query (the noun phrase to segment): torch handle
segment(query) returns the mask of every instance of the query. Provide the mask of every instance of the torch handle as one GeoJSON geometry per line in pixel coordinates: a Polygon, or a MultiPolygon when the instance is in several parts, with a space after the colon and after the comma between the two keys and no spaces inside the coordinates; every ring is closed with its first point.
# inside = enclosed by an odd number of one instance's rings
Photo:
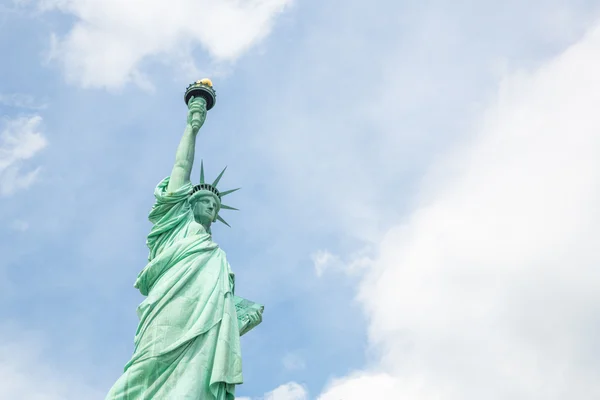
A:
{"type": "Polygon", "coordinates": [[[200,113],[198,112],[194,112],[192,115],[191,121],[191,125],[194,130],[195,131],[199,130],[201,126],[201,120],[200,113]]]}
{"type": "Polygon", "coordinates": [[[200,128],[204,121],[203,122],[202,114],[206,115],[206,101],[203,97],[199,97],[191,100],[192,104],[192,107],[196,108],[196,110],[192,109],[191,121],[190,122],[192,128],[196,133],[200,128]],[[201,109],[205,109],[203,114],[201,111],[196,111],[197,109],[193,103],[196,103],[201,109]]]}

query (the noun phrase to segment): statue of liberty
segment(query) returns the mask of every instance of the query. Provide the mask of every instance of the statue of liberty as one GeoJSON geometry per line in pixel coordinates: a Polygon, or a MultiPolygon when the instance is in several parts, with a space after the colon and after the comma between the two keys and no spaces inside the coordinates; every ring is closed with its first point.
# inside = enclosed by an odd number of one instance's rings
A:
{"type": "Polygon", "coordinates": [[[156,201],[149,214],[153,226],[147,237],[149,252],[148,263],[138,276],[134,286],[147,298],[136,309],[140,320],[134,339],[135,348],[133,355],[107,396],[106,400],[234,400],[235,386],[243,382],[240,337],[261,322],[263,307],[234,295],[235,284],[234,277],[224,252],[212,241],[211,224],[220,221],[228,225],[219,214],[221,209],[235,209],[221,203],[222,198],[235,190],[219,191],[217,185],[225,170],[220,173],[212,184],[205,183],[203,164],[201,168],[200,184],[193,186],[190,179],[194,158],[196,137],[205,120],[207,111],[214,105],[216,97],[210,80],[204,79],[189,86],[185,95],[188,111],[187,125],[177,150],[172,174],[160,182],[154,192],[156,201]]]}

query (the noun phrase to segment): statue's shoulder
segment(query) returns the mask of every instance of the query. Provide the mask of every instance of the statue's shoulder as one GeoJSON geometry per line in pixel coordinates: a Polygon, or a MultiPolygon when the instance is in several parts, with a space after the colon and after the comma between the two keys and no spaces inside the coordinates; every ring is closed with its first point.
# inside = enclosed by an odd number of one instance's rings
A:
{"type": "Polygon", "coordinates": [[[226,259],[226,253],[216,242],[212,241],[212,243],[215,247],[215,253],[219,255],[221,257],[225,259],[226,259]]]}

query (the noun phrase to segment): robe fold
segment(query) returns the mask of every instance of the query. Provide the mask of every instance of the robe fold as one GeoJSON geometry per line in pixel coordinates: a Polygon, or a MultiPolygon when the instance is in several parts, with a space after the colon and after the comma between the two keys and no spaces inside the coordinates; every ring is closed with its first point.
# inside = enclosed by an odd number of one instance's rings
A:
{"type": "Polygon", "coordinates": [[[242,366],[237,316],[233,300],[234,278],[224,252],[213,241],[202,225],[195,223],[188,196],[193,186],[189,183],[175,192],[167,193],[169,176],[159,183],[155,191],[156,202],[148,217],[154,225],[146,240],[150,251],[147,265],[139,274],[134,286],[147,298],[136,309],[140,320],[135,336],[135,349],[131,360],[126,364],[124,372],[111,389],[105,400],[234,400],[235,384],[242,384],[242,366]]]}

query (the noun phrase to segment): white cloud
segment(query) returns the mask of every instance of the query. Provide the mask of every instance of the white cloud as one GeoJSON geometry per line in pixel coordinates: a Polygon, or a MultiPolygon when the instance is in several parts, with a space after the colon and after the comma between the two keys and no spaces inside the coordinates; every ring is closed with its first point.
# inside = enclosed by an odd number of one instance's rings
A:
{"type": "Polygon", "coordinates": [[[45,103],[41,102],[33,96],[25,94],[19,93],[4,94],[0,93],[0,104],[12,107],[32,109],[35,110],[39,110],[47,108],[47,106],[45,103]]]}
{"type": "Polygon", "coordinates": [[[338,255],[333,254],[327,250],[318,250],[311,255],[311,258],[314,264],[315,272],[318,277],[320,277],[326,272],[340,272],[349,275],[355,275],[366,270],[373,263],[370,252],[370,248],[367,246],[354,253],[350,254],[346,260],[342,260],[338,255]]]}
{"type": "Polygon", "coordinates": [[[379,245],[378,256],[362,283],[359,297],[370,320],[369,335],[372,346],[379,352],[378,372],[359,372],[332,383],[319,399],[395,398],[416,400],[527,399],[600,399],[600,342],[598,338],[600,293],[600,256],[597,250],[600,237],[600,116],[597,111],[600,95],[600,26],[563,54],[532,73],[514,74],[503,81],[496,103],[486,111],[478,134],[470,143],[436,164],[423,183],[420,201],[406,222],[388,231],[379,245]]]}
{"type": "Polygon", "coordinates": [[[36,179],[40,169],[38,168],[28,172],[22,172],[21,169],[24,161],[31,158],[46,146],[47,142],[40,128],[42,118],[38,116],[30,117],[19,117],[7,120],[3,129],[0,133],[0,196],[4,196],[12,194],[18,190],[29,187],[36,179]]]}
{"type": "Polygon", "coordinates": [[[43,341],[37,334],[3,326],[0,330],[0,399],[54,400],[98,399],[103,398],[103,393],[81,383],[81,377],[70,376],[60,372],[55,368],[49,367],[47,361],[43,355],[44,346],[43,341]]]}
{"type": "Polygon", "coordinates": [[[343,266],[343,264],[339,257],[326,250],[319,250],[312,254],[311,258],[313,261],[315,269],[316,276],[322,276],[325,270],[330,269],[337,269],[341,266],[343,266]]]}
{"type": "MultiPolygon", "coordinates": [[[[308,400],[308,394],[305,387],[295,382],[288,382],[267,393],[265,393],[263,397],[255,398],[255,400],[308,400]]],[[[237,400],[253,400],[249,397],[236,397],[237,400]]]]}
{"type": "Polygon", "coordinates": [[[274,390],[264,395],[264,400],[308,400],[308,395],[306,389],[301,385],[295,382],[290,382],[280,386],[274,390]]]}
{"type": "MultiPolygon", "coordinates": [[[[400,392],[400,381],[395,377],[385,373],[355,373],[346,378],[333,381],[326,390],[324,394],[317,398],[320,400],[376,399],[399,398],[394,395],[400,392]]],[[[439,393],[434,395],[431,391],[416,382],[409,387],[406,384],[402,389],[403,399],[412,400],[424,398],[423,393],[429,393],[427,399],[445,399],[439,393]]]]}
{"type": "Polygon", "coordinates": [[[214,2],[203,0],[175,0],[166,2],[161,0],[129,1],[112,0],[40,0],[41,7],[45,10],[59,10],[78,18],[68,34],[61,38],[54,37],[51,58],[57,58],[64,68],[67,79],[84,87],[97,87],[118,88],[130,81],[147,88],[151,85],[139,65],[149,57],[167,58],[189,70],[195,70],[190,64],[192,59],[191,52],[195,45],[200,45],[217,62],[232,62],[270,33],[275,17],[291,4],[292,0],[225,0],[214,2]]]}

